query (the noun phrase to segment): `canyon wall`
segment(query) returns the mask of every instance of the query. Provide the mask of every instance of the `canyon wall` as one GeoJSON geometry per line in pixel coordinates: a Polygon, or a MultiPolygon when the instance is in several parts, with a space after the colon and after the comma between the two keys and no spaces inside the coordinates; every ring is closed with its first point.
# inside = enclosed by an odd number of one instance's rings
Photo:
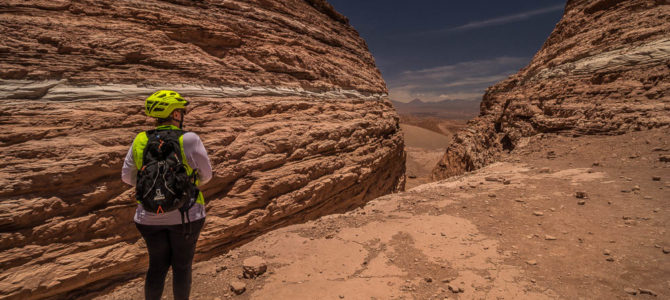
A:
{"type": "Polygon", "coordinates": [[[566,5],[564,15],[540,50],[526,67],[508,78],[487,89],[480,106],[480,115],[469,122],[469,127],[457,134],[443,157],[433,170],[433,179],[442,179],[479,168],[496,160],[503,151],[511,151],[526,137],[541,133],[554,133],[570,135],[615,134],[660,127],[668,128],[670,120],[670,2],[663,0],[569,0],[566,5]]]}
{"type": "Polygon", "coordinates": [[[1,299],[28,299],[77,297],[117,281],[136,276],[147,269],[146,249],[131,219],[135,211],[134,190],[120,181],[121,164],[136,133],[152,128],[152,120],[143,114],[143,99],[157,89],[175,89],[193,103],[184,125],[201,136],[213,164],[214,178],[203,189],[207,203],[207,221],[198,243],[197,260],[217,255],[260,234],[277,227],[356,207],[375,197],[403,189],[405,154],[397,115],[388,99],[386,86],[364,41],[342,16],[323,0],[171,1],[8,0],[0,4],[0,120],[6,133],[0,136],[0,289],[1,299]]]}

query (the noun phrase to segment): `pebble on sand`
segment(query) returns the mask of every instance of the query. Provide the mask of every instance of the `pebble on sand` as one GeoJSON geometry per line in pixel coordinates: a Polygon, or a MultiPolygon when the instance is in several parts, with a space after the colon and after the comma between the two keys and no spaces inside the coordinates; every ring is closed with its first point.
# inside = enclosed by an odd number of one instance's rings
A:
{"type": "Polygon", "coordinates": [[[543,216],[544,214],[543,212],[539,211],[535,211],[534,210],[533,215],[538,216],[543,216]]]}
{"type": "Polygon", "coordinates": [[[230,284],[230,288],[235,294],[239,295],[245,292],[246,290],[246,286],[243,282],[237,281],[232,281],[230,284]]]}
{"type": "Polygon", "coordinates": [[[624,288],[624,292],[625,292],[631,295],[635,295],[639,292],[635,289],[631,288],[624,288]]]}
{"type": "Polygon", "coordinates": [[[575,197],[580,199],[584,199],[588,198],[588,194],[586,192],[582,191],[576,191],[575,193],[575,197]]]}
{"type": "Polygon", "coordinates": [[[535,260],[529,260],[525,262],[529,265],[537,265],[537,261],[535,260]]]}
{"type": "Polygon", "coordinates": [[[253,256],[248,258],[243,261],[243,274],[244,278],[254,278],[266,272],[267,268],[266,262],[261,257],[257,256],[253,256]]]}
{"type": "Polygon", "coordinates": [[[576,203],[579,205],[585,205],[586,201],[584,200],[580,200],[576,203]]]}
{"type": "Polygon", "coordinates": [[[545,235],[545,240],[556,240],[557,238],[553,236],[549,235],[545,235]]]}
{"type": "Polygon", "coordinates": [[[463,287],[459,285],[449,283],[448,288],[452,293],[460,293],[464,292],[464,288],[463,287]]]}

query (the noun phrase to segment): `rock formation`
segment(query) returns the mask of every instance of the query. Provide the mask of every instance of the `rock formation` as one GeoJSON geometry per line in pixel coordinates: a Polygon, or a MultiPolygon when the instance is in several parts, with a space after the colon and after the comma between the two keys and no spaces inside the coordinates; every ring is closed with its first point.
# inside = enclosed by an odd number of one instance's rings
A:
{"type": "Polygon", "coordinates": [[[198,245],[198,260],[218,254],[273,228],[356,207],[375,197],[403,189],[405,152],[396,114],[387,96],[386,86],[365,43],[344,17],[323,0],[169,1],[12,0],[0,2],[0,120],[3,125],[0,184],[0,299],[24,299],[75,296],[106,285],[111,281],[135,276],[144,271],[147,263],[146,251],[131,218],[135,209],[133,189],[120,181],[121,163],[136,133],[151,128],[151,120],[143,115],[143,99],[156,89],[175,89],[193,102],[187,118],[186,128],[199,134],[207,147],[216,175],[203,189],[209,215],[198,245]]]}
{"type": "Polygon", "coordinates": [[[631,131],[668,126],[670,122],[669,108],[670,72],[670,6],[667,0],[600,0],[596,1],[569,0],[566,5],[564,15],[540,50],[526,67],[516,74],[487,89],[480,107],[480,115],[470,122],[470,126],[456,135],[443,157],[433,171],[433,179],[441,179],[479,168],[496,160],[502,152],[512,150],[527,137],[541,133],[556,133],[570,135],[599,134],[619,134],[631,131]]]}

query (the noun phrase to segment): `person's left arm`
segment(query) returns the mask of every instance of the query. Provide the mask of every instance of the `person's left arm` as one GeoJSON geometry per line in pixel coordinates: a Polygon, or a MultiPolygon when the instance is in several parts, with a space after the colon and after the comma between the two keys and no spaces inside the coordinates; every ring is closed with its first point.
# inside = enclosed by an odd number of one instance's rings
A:
{"type": "Polygon", "coordinates": [[[208,182],[212,177],[212,168],[205,148],[201,140],[198,135],[192,132],[188,132],[183,135],[183,139],[184,151],[189,164],[194,170],[197,170],[199,181],[199,185],[202,185],[208,182]]]}

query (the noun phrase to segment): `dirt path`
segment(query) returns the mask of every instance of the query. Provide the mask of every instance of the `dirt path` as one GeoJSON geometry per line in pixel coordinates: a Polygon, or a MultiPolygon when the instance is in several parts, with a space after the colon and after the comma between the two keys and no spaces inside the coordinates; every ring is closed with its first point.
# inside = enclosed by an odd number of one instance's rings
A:
{"type": "MultiPolygon", "coordinates": [[[[422,185],[406,192],[381,197],[356,210],[273,231],[223,256],[195,265],[192,299],[480,299],[668,299],[670,295],[670,253],[669,215],[670,165],[670,148],[667,130],[656,130],[613,137],[538,137],[528,141],[528,145],[517,149],[502,161],[473,173],[439,182],[422,185]],[[243,259],[258,255],[267,262],[268,271],[254,279],[241,278],[243,259]],[[246,291],[238,296],[229,290],[233,280],[246,284],[246,291]],[[586,198],[576,198],[576,192],[585,192],[586,198]]],[[[138,279],[114,290],[100,299],[141,299],[142,281],[138,279]]],[[[171,300],[169,284],[165,292],[171,300]]]]}

